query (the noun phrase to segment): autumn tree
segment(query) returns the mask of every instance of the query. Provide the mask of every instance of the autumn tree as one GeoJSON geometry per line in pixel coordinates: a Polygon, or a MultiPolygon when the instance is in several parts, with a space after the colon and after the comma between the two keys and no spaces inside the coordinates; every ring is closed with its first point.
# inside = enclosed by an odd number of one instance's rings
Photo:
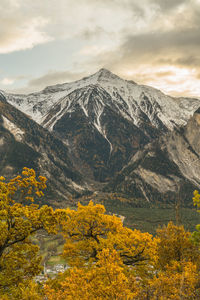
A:
{"type": "MultiPolygon", "coordinates": [[[[157,300],[178,299],[200,299],[200,280],[199,275],[200,265],[199,244],[192,241],[191,234],[185,230],[183,226],[177,226],[171,222],[166,226],[157,230],[157,234],[154,238],[148,233],[143,233],[138,230],[132,230],[124,226],[120,218],[107,214],[104,206],[99,204],[94,205],[92,201],[86,206],[79,204],[76,210],[68,209],[59,209],[55,210],[45,205],[40,207],[34,203],[34,197],[43,195],[42,191],[46,186],[46,178],[40,176],[36,178],[35,170],[24,168],[22,175],[18,176],[6,183],[4,178],[0,177],[0,299],[46,299],[50,300],[79,299],[91,300],[116,299],[122,300],[133,299],[137,300],[150,299],[157,300]],[[32,243],[30,238],[36,231],[43,229],[50,233],[55,233],[59,231],[63,234],[65,241],[63,255],[69,266],[68,270],[47,282],[42,293],[39,286],[31,279],[40,272],[40,258],[38,254],[38,247],[32,243]]],[[[200,207],[200,196],[197,191],[193,201],[200,207]]]]}
{"type": "Polygon", "coordinates": [[[148,280],[146,288],[146,294],[149,295],[149,299],[178,299],[198,299],[200,295],[199,290],[200,276],[199,278],[200,257],[199,248],[195,246],[191,239],[191,233],[185,231],[184,227],[175,225],[171,221],[168,225],[158,229],[156,238],[157,246],[157,255],[155,256],[154,269],[154,276],[148,280]]]}
{"type": "Polygon", "coordinates": [[[97,254],[98,261],[94,265],[89,264],[83,268],[79,268],[75,267],[71,269],[63,275],[60,276],[60,280],[50,282],[46,285],[45,290],[49,300],[53,300],[78,299],[76,300],[89,299],[93,300],[96,299],[102,300],[119,299],[135,299],[139,294],[140,289],[135,277],[125,272],[123,263],[119,255],[115,250],[104,249],[97,254]]]}
{"type": "Polygon", "coordinates": [[[61,210],[57,210],[56,215],[65,239],[64,252],[63,254],[70,266],[81,266],[85,264],[96,262],[98,259],[98,253],[105,249],[116,250],[122,260],[124,265],[129,266],[134,266],[147,264],[151,261],[153,256],[155,253],[155,244],[150,233],[143,233],[138,230],[132,230],[123,226],[121,219],[115,216],[106,214],[105,206],[98,204],[94,205],[92,201],[86,206],[79,204],[77,210],[66,209],[65,211],[61,210]]]}
{"type": "MultiPolygon", "coordinates": [[[[196,227],[196,231],[193,232],[192,237],[193,242],[197,245],[200,245],[200,225],[199,223],[196,227]]],[[[198,191],[196,189],[194,192],[193,202],[194,206],[198,207],[197,208],[197,211],[200,212],[200,195],[198,191]]]]}
{"type": "Polygon", "coordinates": [[[178,300],[183,299],[197,299],[200,297],[199,284],[200,283],[199,272],[200,261],[199,248],[192,242],[190,233],[185,231],[184,227],[175,225],[171,221],[168,225],[158,229],[155,239],[149,234],[134,230],[124,227],[120,219],[115,216],[106,215],[104,206],[91,203],[86,206],[79,204],[77,210],[57,210],[56,217],[61,227],[66,241],[63,254],[67,261],[70,268],[63,274],[58,276],[55,280],[51,280],[47,283],[45,291],[48,299],[52,300],[56,299],[60,300],[67,299],[133,299],[138,300],[149,299],[161,300],[174,299],[178,300]]]}
{"type": "Polygon", "coordinates": [[[48,282],[46,288],[48,299],[136,299],[136,295],[139,295],[141,286],[153,271],[153,267],[152,263],[156,252],[155,248],[156,243],[150,234],[141,232],[138,230],[132,230],[123,226],[122,221],[116,216],[106,214],[104,206],[99,204],[94,205],[92,201],[86,206],[79,204],[77,210],[71,210],[69,209],[56,211],[56,217],[66,241],[63,254],[70,267],[68,271],[54,280],[48,282]]]}
{"type": "Polygon", "coordinates": [[[148,293],[149,299],[156,300],[160,299],[165,300],[169,299],[172,300],[186,300],[199,299],[200,295],[199,286],[199,275],[197,270],[197,266],[192,262],[180,261],[174,261],[169,264],[171,265],[166,265],[164,270],[159,271],[157,275],[152,278],[148,283],[149,284],[148,289],[148,293]]]}
{"type": "Polygon", "coordinates": [[[22,285],[27,283],[30,279],[41,271],[40,262],[40,258],[38,255],[39,248],[31,242],[30,237],[36,232],[41,229],[45,229],[51,233],[55,232],[55,224],[54,212],[52,208],[45,205],[40,208],[38,205],[34,204],[34,197],[37,196],[39,197],[43,195],[43,190],[46,186],[46,178],[41,176],[37,178],[34,170],[32,169],[24,168],[22,174],[6,182],[4,177],[0,177],[0,295],[12,295],[20,284],[22,285]]]}
{"type": "Polygon", "coordinates": [[[200,253],[198,248],[192,242],[191,237],[191,233],[185,230],[182,225],[178,226],[172,223],[174,222],[169,222],[167,226],[163,226],[163,228],[157,229],[157,259],[156,264],[158,269],[165,270],[165,267],[175,261],[179,262],[186,261],[193,262],[198,265],[200,261],[200,253]]]}

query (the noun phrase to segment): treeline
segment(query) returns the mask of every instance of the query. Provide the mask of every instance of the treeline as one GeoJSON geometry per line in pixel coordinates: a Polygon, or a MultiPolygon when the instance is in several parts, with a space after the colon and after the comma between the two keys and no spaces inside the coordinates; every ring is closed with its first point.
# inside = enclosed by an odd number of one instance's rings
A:
{"type": "MultiPolygon", "coordinates": [[[[43,191],[46,186],[46,178],[41,176],[37,177],[33,169],[24,168],[22,174],[7,182],[4,177],[0,177],[0,299],[46,299],[50,300],[81,299],[123,299],[162,299],[200,299],[200,252],[199,248],[200,236],[200,225],[197,226],[197,231],[192,234],[184,230],[184,226],[176,226],[171,222],[166,226],[158,229],[156,236],[136,230],[132,230],[123,226],[121,219],[115,216],[107,215],[103,205],[90,203],[86,206],[79,204],[77,210],[65,209],[54,209],[46,205],[40,207],[34,203],[34,199],[43,195],[43,191]],[[62,233],[65,240],[63,255],[69,267],[64,273],[58,274],[56,278],[47,280],[44,284],[37,284],[33,278],[42,271],[39,247],[31,242],[31,236],[39,230],[46,230],[48,234],[55,234],[62,233]]],[[[200,206],[200,194],[195,191],[194,204],[200,206]]]]}

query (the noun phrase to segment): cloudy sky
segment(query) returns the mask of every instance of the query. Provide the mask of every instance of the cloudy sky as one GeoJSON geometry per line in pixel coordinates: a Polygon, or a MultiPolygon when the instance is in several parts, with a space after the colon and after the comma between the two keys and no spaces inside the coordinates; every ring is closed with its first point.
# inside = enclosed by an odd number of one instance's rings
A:
{"type": "Polygon", "coordinates": [[[40,90],[49,85],[72,81],[93,73],[103,67],[126,79],[131,79],[139,83],[154,86],[169,94],[200,97],[200,0],[82,0],[0,0],[0,89],[13,92],[26,93],[40,90]]]}

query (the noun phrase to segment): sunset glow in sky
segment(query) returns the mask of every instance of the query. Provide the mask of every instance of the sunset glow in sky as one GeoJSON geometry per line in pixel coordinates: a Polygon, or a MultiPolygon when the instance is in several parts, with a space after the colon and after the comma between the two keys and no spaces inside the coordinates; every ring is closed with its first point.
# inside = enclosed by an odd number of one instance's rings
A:
{"type": "Polygon", "coordinates": [[[147,84],[162,90],[166,93],[177,96],[185,96],[200,97],[200,0],[82,0],[0,0],[0,90],[27,93],[40,90],[49,85],[73,81],[94,73],[103,67],[124,78],[132,80],[140,84],[147,84]]]}

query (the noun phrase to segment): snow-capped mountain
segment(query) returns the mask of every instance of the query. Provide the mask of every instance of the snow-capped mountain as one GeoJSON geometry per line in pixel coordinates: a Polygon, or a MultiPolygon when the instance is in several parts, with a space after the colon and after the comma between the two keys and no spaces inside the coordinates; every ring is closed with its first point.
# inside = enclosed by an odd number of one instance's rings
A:
{"type": "Polygon", "coordinates": [[[52,129],[55,122],[59,120],[66,111],[73,112],[76,105],[80,106],[86,117],[90,116],[89,97],[85,98],[82,102],[76,94],[77,98],[69,97],[75,91],[86,89],[86,94],[88,89],[92,90],[93,87],[97,87],[101,91],[107,92],[110,96],[110,102],[101,101],[97,103],[93,114],[95,114],[95,124],[101,134],[102,132],[102,126],[99,122],[102,113],[105,107],[108,106],[118,111],[122,116],[131,121],[135,125],[139,127],[141,117],[145,114],[152,124],[158,127],[161,121],[168,129],[173,129],[175,125],[185,125],[187,121],[200,104],[200,100],[188,98],[175,98],[165,95],[160,91],[149,86],[139,85],[132,81],[124,80],[109,71],[101,68],[98,72],[90,76],[71,83],[59,84],[47,87],[40,92],[24,95],[6,94],[7,102],[9,102],[30,116],[39,123],[43,123],[46,127],[52,129]],[[54,106],[58,107],[60,104],[60,110],[52,117],[54,120],[48,120],[48,122],[43,122],[47,118],[49,112],[54,106]]]}
{"type": "Polygon", "coordinates": [[[48,198],[53,205],[67,199],[73,195],[77,195],[87,189],[87,184],[81,175],[74,167],[69,154],[68,148],[57,138],[23,113],[8,103],[6,101],[4,97],[0,95],[0,174],[5,176],[8,178],[12,178],[21,172],[24,167],[34,168],[38,173],[48,178],[48,189],[46,193],[45,202],[48,198]]]}
{"type": "MultiPolygon", "coordinates": [[[[171,149],[167,145],[167,140],[176,139],[184,142],[185,138],[179,129],[187,125],[188,120],[192,117],[194,112],[200,107],[200,99],[176,98],[165,95],[160,91],[151,87],[138,84],[132,81],[125,80],[103,68],[93,75],[71,83],[59,84],[47,87],[40,92],[24,95],[9,94],[1,91],[0,97],[19,109],[49,131],[52,136],[60,139],[67,149],[72,165],[89,181],[93,180],[97,182],[110,182],[111,189],[128,193],[136,191],[139,198],[149,199],[147,188],[156,197],[161,199],[161,194],[166,196],[165,186],[174,195],[175,180],[180,172],[180,178],[186,180],[191,187],[198,186],[198,180],[194,181],[190,176],[180,170],[181,166],[173,160],[178,157],[182,160],[181,151],[181,145],[177,150],[173,142],[171,149]],[[164,160],[170,164],[170,178],[164,178],[160,173],[163,166],[167,170],[164,160]],[[148,160],[146,157],[143,153],[148,153],[148,160]],[[157,165],[158,171],[153,170],[157,165]],[[135,171],[130,174],[130,169],[135,171]],[[149,178],[155,178],[148,182],[149,178]],[[115,176],[119,173],[119,177],[115,176]]],[[[192,143],[189,142],[187,147],[193,147],[192,143]]],[[[180,141],[180,145],[185,144],[180,141]]]]}

